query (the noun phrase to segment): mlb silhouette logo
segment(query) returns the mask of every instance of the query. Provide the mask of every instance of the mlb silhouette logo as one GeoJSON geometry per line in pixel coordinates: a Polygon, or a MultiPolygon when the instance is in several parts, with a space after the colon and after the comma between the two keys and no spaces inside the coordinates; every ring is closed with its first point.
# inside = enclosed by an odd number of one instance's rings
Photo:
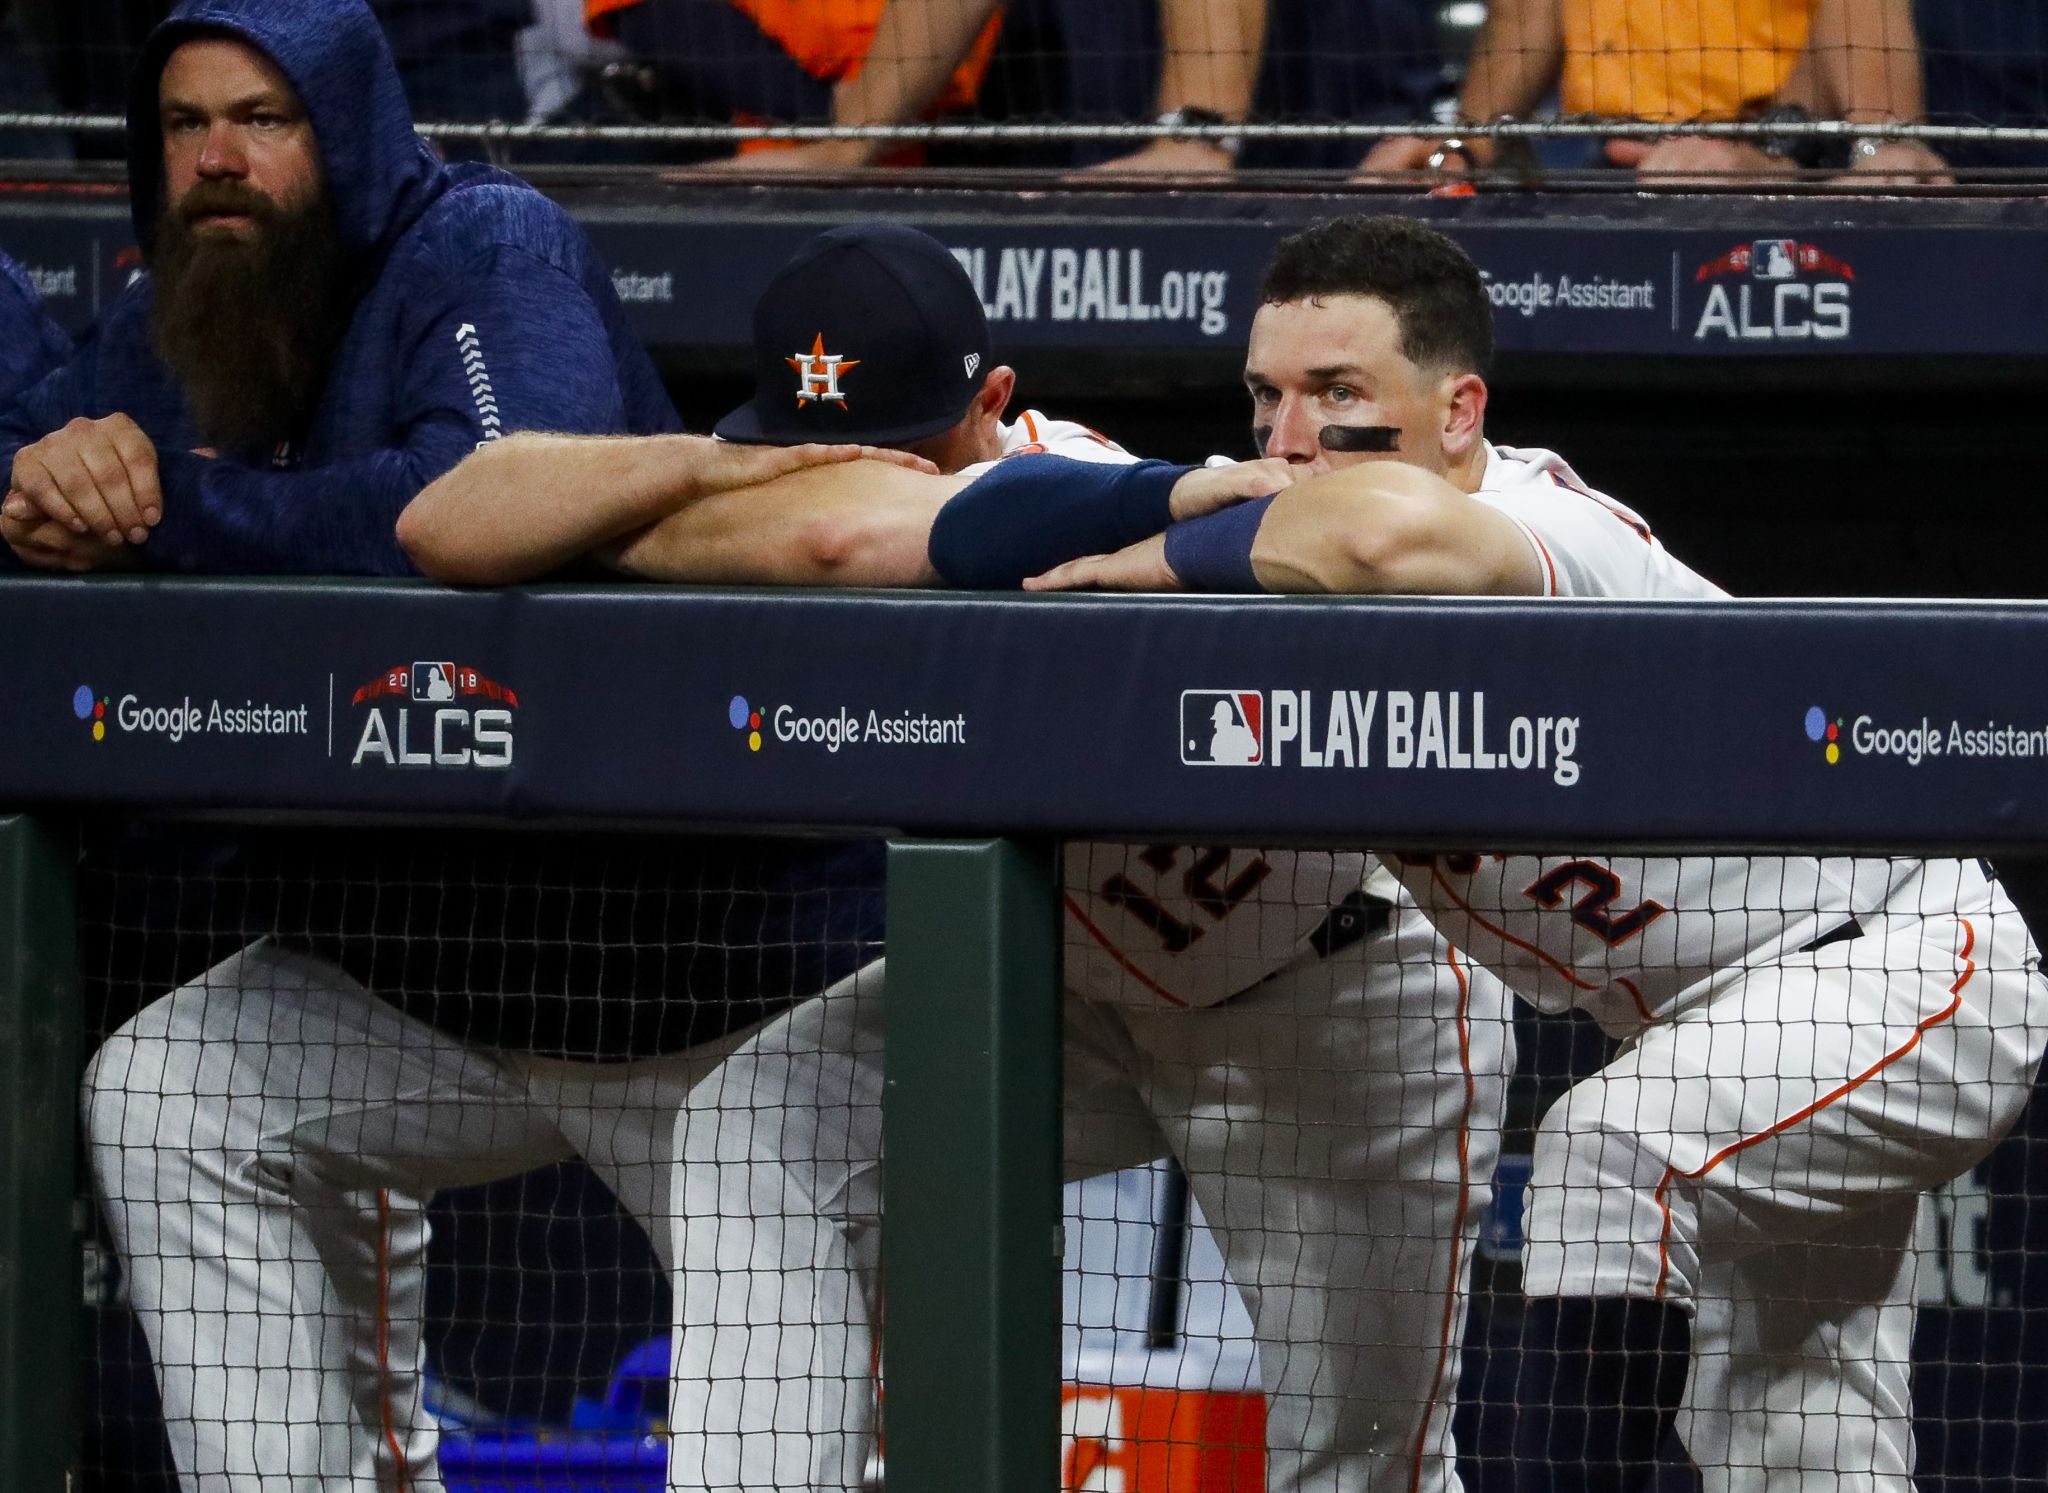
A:
{"type": "Polygon", "coordinates": [[[1186,690],[1180,698],[1180,754],[1183,765],[1259,765],[1263,763],[1264,700],[1261,692],[1254,690],[1186,690]]]}
{"type": "Polygon", "coordinates": [[[1778,281],[1794,279],[1798,273],[1795,241],[1790,239],[1755,240],[1751,247],[1751,273],[1754,278],[1766,281],[1778,281]]]}
{"type": "Polygon", "coordinates": [[[410,668],[411,700],[425,702],[441,702],[455,700],[455,670],[452,662],[416,662],[410,668]]]}

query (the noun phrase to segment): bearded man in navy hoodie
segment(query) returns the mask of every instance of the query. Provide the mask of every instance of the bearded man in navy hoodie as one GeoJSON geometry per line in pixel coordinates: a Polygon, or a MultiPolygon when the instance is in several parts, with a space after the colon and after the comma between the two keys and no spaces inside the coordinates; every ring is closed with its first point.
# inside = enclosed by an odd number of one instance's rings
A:
{"type": "Polygon", "coordinates": [[[128,134],[133,221],[150,268],[108,312],[98,336],[61,373],[0,419],[0,471],[12,470],[0,533],[27,564],[56,570],[128,566],[210,573],[410,574],[392,527],[409,497],[479,443],[523,427],[641,435],[680,428],[648,358],[629,333],[605,270],[563,210],[518,180],[484,165],[444,166],[417,134],[378,22],[361,0],[188,0],[150,38],[130,95],[128,134]]]}
{"type": "MultiPolygon", "coordinates": [[[[177,884],[196,888],[182,925],[248,945],[146,1007],[107,1038],[88,1069],[82,1102],[94,1175],[156,1370],[172,1452],[187,1493],[435,1489],[437,1430],[422,1404],[424,1273],[431,1194],[581,1156],[666,1251],[670,1138],[683,1094],[737,1040],[727,1032],[823,988],[875,954],[880,902],[873,849],[381,829],[235,836],[177,884]]],[[[579,229],[548,199],[488,166],[443,166],[415,135],[388,49],[362,0],[192,0],[148,43],[130,103],[134,219],[150,265],[76,356],[0,414],[0,533],[24,564],[57,571],[125,567],[235,574],[409,574],[394,520],[416,491],[478,446],[521,427],[638,435],[673,430],[676,418],[579,229]]],[[[744,483],[787,453],[725,454],[720,468],[744,483]]],[[[213,854],[166,834],[151,854],[213,854]]]]}
{"type": "Polygon", "coordinates": [[[0,253],[0,408],[4,406],[52,370],[70,353],[70,340],[46,312],[27,273],[4,253],[0,253]]]}

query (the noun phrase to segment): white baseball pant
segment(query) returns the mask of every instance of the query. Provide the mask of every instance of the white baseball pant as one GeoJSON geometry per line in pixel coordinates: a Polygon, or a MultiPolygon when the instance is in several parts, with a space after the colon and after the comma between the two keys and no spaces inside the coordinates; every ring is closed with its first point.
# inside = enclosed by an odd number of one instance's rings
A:
{"type": "Polygon", "coordinates": [[[1996,888],[1951,914],[1866,918],[1862,935],[1758,967],[1726,971],[1710,994],[1640,1036],[1603,1070],[1572,1088],[1545,1117],[1535,1145],[1524,1284],[1530,1295],[1633,1297],[1671,1301],[1692,1312],[1692,1364],[1679,1429],[1709,1493],[1910,1493],[1913,1457],[1909,1371],[1913,1319],[1911,1255],[1918,1194],[1969,1170],[2013,1124],[2030,1091],[2048,1033],[2048,992],[2024,923],[1996,888]]]}
{"type": "MultiPolygon", "coordinates": [[[[1306,957],[1222,1006],[1181,1010],[1065,998],[1066,1163],[1071,1178],[1177,1156],[1255,1324],[1267,1402],[1270,1490],[1456,1490],[1450,1423],[1471,1251],[1488,1204],[1512,1042],[1504,987],[1448,951],[1410,904],[1393,927],[1327,959],[1306,957]]],[[[677,1130],[677,1315],[670,1479],[673,1490],[858,1489],[875,1439],[884,971],[878,963],[762,1029],[692,1093],[677,1130]]]]}
{"type": "Polygon", "coordinates": [[[745,1034],[659,1059],[614,1064],[572,1063],[468,1047],[376,998],[329,962],[258,942],[143,1010],[106,1041],[89,1066],[82,1099],[92,1162],[110,1230],[153,1356],[173,1455],[186,1493],[438,1493],[436,1426],[421,1405],[421,1320],[429,1196],[579,1155],[597,1171],[666,1257],[671,1134],[685,1094],[745,1034]]]}

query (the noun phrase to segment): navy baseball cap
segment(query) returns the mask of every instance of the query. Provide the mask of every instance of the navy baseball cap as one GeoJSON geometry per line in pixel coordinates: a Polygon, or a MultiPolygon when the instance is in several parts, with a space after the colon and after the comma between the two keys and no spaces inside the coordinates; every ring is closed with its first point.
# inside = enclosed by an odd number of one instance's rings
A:
{"type": "Polygon", "coordinates": [[[757,303],[754,315],[756,390],[753,400],[728,413],[714,428],[720,438],[743,443],[786,445],[814,441],[893,445],[937,435],[959,422],[984,383],[992,361],[990,335],[983,307],[963,267],[942,244],[922,232],[895,223],[867,223],[831,229],[808,242],[777,275],[757,303]]]}

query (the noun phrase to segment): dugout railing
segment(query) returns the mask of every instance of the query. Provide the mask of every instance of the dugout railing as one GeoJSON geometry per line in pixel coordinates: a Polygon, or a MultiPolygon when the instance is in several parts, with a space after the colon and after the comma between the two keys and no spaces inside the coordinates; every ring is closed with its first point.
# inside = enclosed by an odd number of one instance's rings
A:
{"type": "Polygon", "coordinates": [[[463,594],[418,585],[105,579],[0,585],[0,627],[16,642],[0,698],[0,896],[0,1487],[65,1488],[79,1433],[68,1363],[77,1295],[72,1144],[81,1044],[68,816],[85,809],[218,818],[853,831],[891,836],[886,1323],[888,1476],[893,1491],[1058,1487],[1060,840],[1071,838],[1342,846],[2019,852],[2048,841],[2048,607],[2022,603],[1625,603],[988,597],[582,588],[463,594]],[[1225,696],[1256,705],[1258,752],[1229,768],[1207,759],[1189,716],[1225,696]],[[1386,703],[1373,744],[1334,749],[1329,710],[1361,716],[1369,692],[1386,703]],[[1428,718],[1464,724],[1430,746],[1428,718]],[[1420,735],[1386,735],[1396,713],[1420,735]]]}

